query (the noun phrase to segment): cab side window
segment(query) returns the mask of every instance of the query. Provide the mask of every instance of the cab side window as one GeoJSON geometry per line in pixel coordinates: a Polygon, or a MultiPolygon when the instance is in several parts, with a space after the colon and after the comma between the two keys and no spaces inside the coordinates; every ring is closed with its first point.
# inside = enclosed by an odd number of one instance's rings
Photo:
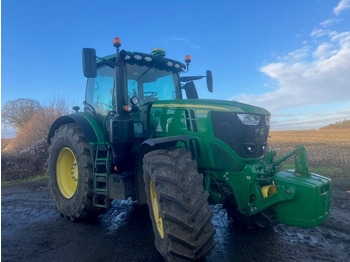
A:
{"type": "Polygon", "coordinates": [[[108,67],[103,67],[98,70],[98,74],[96,78],[88,78],[87,84],[86,101],[93,106],[98,113],[102,114],[106,114],[113,109],[113,98],[114,80],[113,69],[108,67]]]}

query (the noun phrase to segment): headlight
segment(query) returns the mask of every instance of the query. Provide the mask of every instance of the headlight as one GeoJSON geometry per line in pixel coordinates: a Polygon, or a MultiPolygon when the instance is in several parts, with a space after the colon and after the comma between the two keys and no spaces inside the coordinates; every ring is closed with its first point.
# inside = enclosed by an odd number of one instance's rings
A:
{"type": "Polygon", "coordinates": [[[134,96],[133,97],[132,96],[130,100],[133,105],[137,105],[139,102],[139,101],[138,97],[134,96]]]}
{"type": "Polygon", "coordinates": [[[270,126],[270,116],[265,116],[265,122],[266,126],[270,126]]]}
{"type": "Polygon", "coordinates": [[[250,125],[255,126],[259,124],[260,120],[261,117],[257,115],[245,114],[237,114],[238,118],[241,120],[242,124],[246,125],[250,125]]]}
{"type": "Polygon", "coordinates": [[[140,55],[134,55],[134,59],[138,60],[142,60],[142,56],[140,55]]]}

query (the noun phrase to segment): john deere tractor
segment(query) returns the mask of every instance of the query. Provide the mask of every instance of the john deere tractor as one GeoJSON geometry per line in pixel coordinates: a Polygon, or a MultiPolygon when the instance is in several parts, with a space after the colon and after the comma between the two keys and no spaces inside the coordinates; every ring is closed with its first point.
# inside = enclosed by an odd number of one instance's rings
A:
{"type": "Polygon", "coordinates": [[[48,137],[50,146],[48,163],[49,185],[55,206],[62,215],[70,220],[95,219],[108,208],[113,199],[130,199],[148,205],[154,233],[156,249],[168,261],[191,261],[203,257],[213,249],[215,230],[211,222],[213,215],[208,203],[223,204],[234,223],[252,228],[270,227],[278,223],[304,227],[314,227],[326,220],[329,215],[331,192],[331,180],[308,171],[307,155],[304,147],[300,146],[280,159],[275,159],[276,152],[267,150],[267,142],[270,124],[270,113],[265,109],[233,101],[209,100],[199,99],[194,82],[206,77],[208,91],[213,92],[212,72],[208,70],[204,76],[186,76],[192,58],[187,55],[184,64],[166,57],[163,49],[154,49],[151,54],[120,50],[121,43],[119,38],[114,38],[117,54],[101,58],[97,56],[95,49],[84,48],[82,53],[84,74],[87,80],[83,113],[78,107],[74,107],[75,113],[58,118],[52,125],[48,137]],[[280,163],[294,156],[295,170],[279,171],[280,163]]]}

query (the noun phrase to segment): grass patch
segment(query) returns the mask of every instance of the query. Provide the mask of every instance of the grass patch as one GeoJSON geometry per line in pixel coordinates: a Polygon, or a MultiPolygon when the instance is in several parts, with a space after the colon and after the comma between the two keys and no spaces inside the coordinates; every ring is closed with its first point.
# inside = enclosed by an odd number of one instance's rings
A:
{"type": "Polygon", "coordinates": [[[10,186],[15,185],[24,184],[32,182],[37,182],[42,181],[49,178],[48,177],[45,173],[45,175],[41,175],[32,177],[28,177],[24,179],[8,181],[2,181],[1,184],[2,187],[10,186]]]}

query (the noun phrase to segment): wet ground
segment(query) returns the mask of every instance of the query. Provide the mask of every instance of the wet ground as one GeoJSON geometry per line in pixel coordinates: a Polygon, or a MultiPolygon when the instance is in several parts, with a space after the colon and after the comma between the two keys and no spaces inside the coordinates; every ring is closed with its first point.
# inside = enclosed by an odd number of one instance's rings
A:
{"type": "MultiPolygon", "coordinates": [[[[153,245],[154,238],[147,209],[139,206],[129,201],[113,201],[113,207],[95,223],[73,223],[62,218],[54,208],[50,199],[46,181],[2,188],[1,229],[1,261],[67,261],[163,261],[153,245]]],[[[231,220],[227,218],[226,213],[219,205],[212,206],[215,213],[213,221],[217,231],[215,238],[217,243],[212,253],[204,261],[298,261],[350,261],[350,181],[344,181],[334,182],[333,191],[332,210],[330,218],[324,223],[316,228],[308,229],[278,225],[267,230],[255,231],[239,229],[234,226],[231,220]]]]}

